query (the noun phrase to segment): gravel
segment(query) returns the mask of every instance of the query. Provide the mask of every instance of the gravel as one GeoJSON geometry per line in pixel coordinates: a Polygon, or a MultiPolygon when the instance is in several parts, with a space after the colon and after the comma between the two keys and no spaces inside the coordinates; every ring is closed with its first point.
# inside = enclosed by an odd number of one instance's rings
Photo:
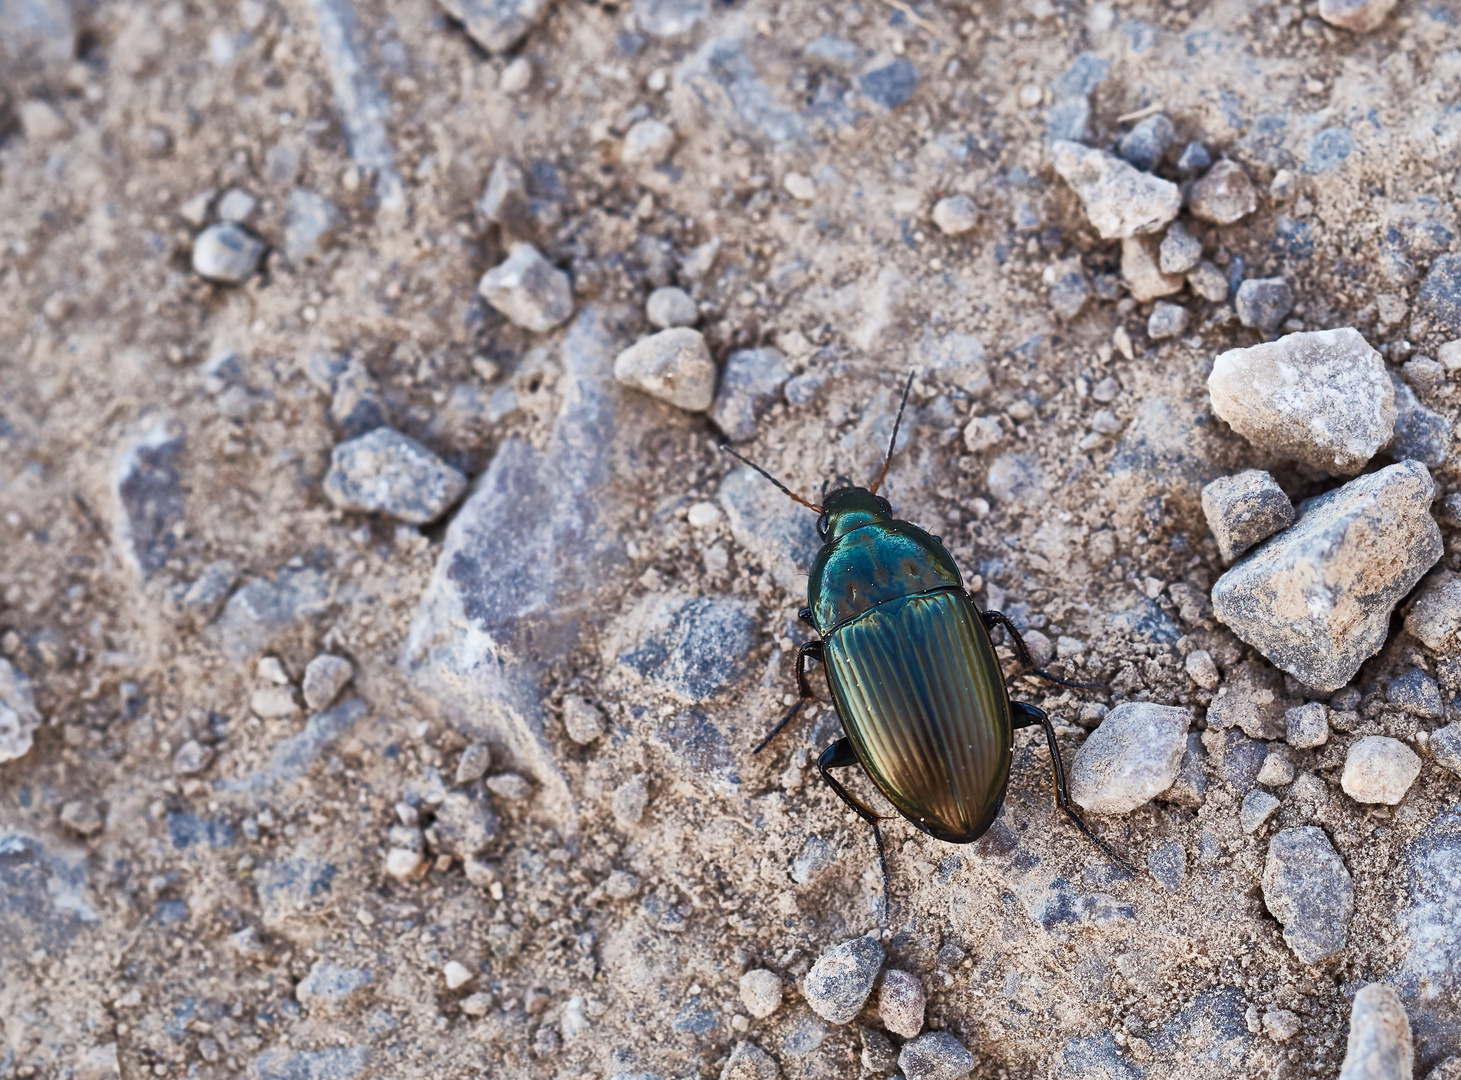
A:
{"type": "Polygon", "coordinates": [[[755,436],[759,416],[780,398],[781,389],[791,375],[783,354],[774,347],[736,350],[727,357],[719,388],[710,417],[731,443],[741,443],[755,436]]]}
{"type": "Polygon", "coordinates": [[[471,743],[464,749],[458,761],[454,776],[455,784],[460,785],[469,784],[481,778],[490,768],[492,755],[490,746],[484,743],[471,743]]]}
{"type": "Polygon", "coordinates": [[[482,275],[477,291],[490,305],[519,327],[539,333],[546,333],[569,319],[574,311],[572,289],[568,275],[546,260],[532,244],[518,242],[511,245],[507,260],[482,275]]]}
{"type": "Polygon", "coordinates": [[[1184,661],[1184,668],[1187,673],[1199,687],[1209,690],[1215,689],[1220,681],[1220,672],[1210,653],[1201,649],[1195,649],[1187,655],[1184,661]]]}
{"type": "Polygon", "coordinates": [[[665,286],[654,290],[647,299],[645,311],[647,318],[651,324],[660,329],[691,326],[698,320],[698,311],[694,301],[684,290],[671,286],[665,286]]]}
{"type": "Polygon", "coordinates": [[[1413,390],[1392,372],[1397,414],[1394,436],[1386,448],[1390,456],[1397,459],[1410,458],[1421,462],[1431,468],[1439,467],[1447,460],[1452,440],[1452,426],[1447,419],[1423,405],[1413,390]]]}
{"type": "Polygon", "coordinates": [[[1414,308],[1415,323],[1423,330],[1450,338],[1461,336],[1461,255],[1442,255],[1435,259],[1416,297],[1414,308]]]}
{"type": "Polygon", "coordinates": [[[225,192],[219,200],[216,211],[218,218],[224,222],[230,222],[241,225],[247,222],[248,218],[253,214],[258,202],[257,198],[247,191],[237,188],[232,188],[225,192]]]}
{"type": "Polygon", "coordinates": [[[1242,325],[1256,329],[1266,335],[1272,335],[1278,330],[1294,306],[1294,294],[1291,286],[1282,278],[1249,279],[1242,283],[1236,294],[1234,305],[1242,325]]]}
{"type": "Polygon", "coordinates": [[[823,952],[804,977],[802,989],[807,1003],[818,1016],[833,1024],[848,1024],[856,1017],[870,993],[885,958],[884,948],[872,937],[859,937],[840,943],[823,952]]]}
{"type": "Polygon", "coordinates": [[[6,660],[0,658],[0,762],[14,760],[27,754],[32,746],[34,732],[41,720],[36,708],[30,682],[26,675],[6,660]]]}
{"type": "Polygon", "coordinates": [[[980,213],[974,201],[968,195],[952,195],[939,200],[933,207],[932,218],[937,228],[945,235],[956,236],[972,231],[979,223],[980,213]]]}
{"type": "Polygon", "coordinates": [[[606,726],[605,715],[594,705],[579,695],[566,695],[563,702],[563,718],[565,731],[571,740],[580,745],[588,745],[602,735],[606,726]]]}
{"type": "Polygon", "coordinates": [[[622,828],[631,829],[639,824],[648,805],[649,793],[647,778],[644,773],[638,773],[620,785],[614,790],[611,801],[611,810],[615,820],[622,828]]]}
{"type": "Polygon", "coordinates": [[[1278,1009],[1270,1008],[1263,1014],[1261,1023],[1264,1033],[1278,1043],[1286,1042],[1302,1030],[1302,1022],[1295,1013],[1287,1009],[1278,1009]]]}
{"type": "Polygon", "coordinates": [[[1056,172],[1066,181],[1081,199],[1087,218],[1103,239],[1122,239],[1161,231],[1177,214],[1181,207],[1181,193],[1175,184],[1142,171],[1112,155],[1068,141],[1055,141],[1050,148],[1056,172]]]}
{"type": "Polygon", "coordinates": [[[1431,732],[1429,743],[1432,757],[1435,762],[1458,776],[1461,776],[1461,722],[1456,722],[1431,732]]]}
{"type": "Polygon", "coordinates": [[[898,1064],[907,1080],[956,1080],[969,1074],[973,1069],[975,1061],[971,1052],[951,1034],[941,1031],[927,1033],[905,1043],[898,1057],[898,1064]]]}
{"type": "Polygon", "coordinates": [[[1321,702],[1311,702],[1285,710],[1285,740],[1290,746],[1300,749],[1309,749],[1325,744],[1329,737],[1328,708],[1321,702]]]}
{"type": "Polygon", "coordinates": [[[530,212],[525,173],[517,162],[509,158],[499,158],[494,164],[477,205],[478,209],[488,221],[510,226],[520,226],[529,216],[530,212]]]}
{"type": "Polygon", "coordinates": [[[1392,610],[1442,554],[1440,531],[1429,511],[1435,487],[1424,465],[1407,461],[1361,477],[1301,504],[1299,521],[1227,571],[1212,588],[1214,615],[1276,666],[1314,689],[1335,690],[1347,684],[1364,661],[1384,645],[1392,610]]]}
{"type": "Polygon", "coordinates": [[[265,251],[264,243],[236,224],[225,222],[205,228],[194,240],[192,252],[192,265],[195,272],[206,279],[227,284],[240,284],[256,271],[265,251]]]}
{"type": "Polygon", "coordinates": [[[1061,319],[1070,320],[1080,313],[1085,306],[1091,294],[1091,287],[1081,259],[1076,256],[1053,264],[1045,271],[1045,278],[1050,285],[1050,303],[1052,311],[1061,319]]]}
{"type": "Polygon", "coordinates": [[[1122,240],[1121,275],[1133,299],[1142,304],[1181,291],[1184,285],[1183,276],[1163,273],[1160,269],[1157,244],[1152,237],[1134,236],[1122,240]]]}
{"type": "Polygon", "coordinates": [[[1243,798],[1239,812],[1239,822],[1243,832],[1249,834],[1256,833],[1280,807],[1280,800],[1264,790],[1254,789],[1243,798]]]}
{"type": "MultiPolygon", "coordinates": [[[[196,740],[190,739],[183,743],[174,754],[171,767],[177,775],[195,775],[205,771],[211,763],[215,755],[214,749],[205,746],[196,740]]],[[[290,715],[298,709],[293,709],[281,715],[290,715]]]]}
{"type": "Polygon", "coordinates": [[[104,819],[94,800],[88,799],[70,800],[62,806],[59,816],[59,821],[63,826],[81,836],[86,837],[100,832],[104,825],[104,819]]]}
{"type": "Polygon", "coordinates": [[[783,992],[783,985],[779,976],[774,972],[764,968],[757,968],[745,972],[739,979],[739,993],[741,1002],[751,1016],[756,1019],[763,1019],[774,1013],[781,1004],[783,992]]]}
{"type": "Polygon", "coordinates": [[[1177,161],[1177,167],[1179,174],[1185,179],[1189,179],[1198,175],[1206,170],[1211,164],[1211,155],[1206,146],[1199,142],[1189,142],[1184,148],[1177,161]]]}
{"type": "Polygon", "coordinates": [[[795,883],[803,885],[811,883],[824,871],[837,863],[839,850],[835,843],[819,837],[811,836],[806,839],[792,863],[791,870],[791,878],[795,883]]]}
{"type": "Polygon", "coordinates": [[[1395,805],[1400,803],[1420,773],[1422,762],[1416,753],[1398,739],[1377,735],[1367,735],[1349,747],[1340,781],[1341,787],[1350,797],[1361,803],[1395,805]]]}
{"type": "Polygon", "coordinates": [[[1456,634],[1461,628],[1461,577],[1450,571],[1442,570],[1428,578],[1412,600],[1405,618],[1405,631],[1434,653],[1443,654],[1450,652],[1456,640],[1456,634]]]}
{"type": "Polygon", "coordinates": [[[1446,712],[1437,682],[1421,669],[1411,668],[1391,680],[1386,689],[1386,701],[1406,713],[1428,719],[1440,719],[1446,712]]]}
{"type": "Polygon", "coordinates": [[[1187,732],[1194,719],[1192,710],[1143,702],[1126,702],[1115,707],[1078,749],[1070,771],[1069,788],[1072,801],[1089,812],[1100,814],[1124,814],[1165,792],[1176,780],[1187,744],[1187,732]]]}
{"type": "Polygon", "coordinates": [[[877,105],[885,109],[896,109],[912,98],[918,83],[918,71],[912,62],[905,58],[899,58],[884,66],[879,67],[862,75],[859,80],[859,88],[864,96],[877,105]]]}
{"type": "Polygon", "coordinates": [[[1187,329],[1189,311],[1182,305],[1159,300],[1154,305],[1148,320],[1147,331],[1149,338],[1155,341],[1179,336],[1187,329]]]}
{"type": "Polygon", "coordinates": [[[676,143],[676,134],[671,126],[657,119],[645,119],[633,124],[626,133],[621,149],[621,158],[627,165],[656,165],[670,155],[676,143]]]}
{"type": "Polygon", "coordinates": [[[1186,280],[1195,294],[1212,303],[1217,304],[1225,302],[1229,292],[1229,284],[1226,275],[1210,261],[1202,260],[1193,270],[1188,272],[1186,280]]]}
{"type": "Polygon", "coordinates": [[[331,466],[323,481],[323,492],[334,505],[344,510],[383,514],[413,524],[427,524],[437,519],[460,497],[466,486],[465,475],[448,465],[420,443],[388,427],[379,427],[367,434],[337,445],[331,453],[331,466]]]}
{"type": "Polygon", "coordinates": [[[998,416],[973,416],[963,431],[963,438],[966,449],[972,453],[979,453],[997,445],[1004,438],[1004,431],[998,416]]]}
{"type": "Polygon", "coordinates": [[[1346,1054],[1339,1073],[1339,1080],[1410,1080],[1413,1074],[1414,1052],[1410,1022],[1400,997],[1390,985],[1371,983],[1361,988],[1355,996],[1351,1010],[1346,1054]]]}
{"type": "Polygon", "coordinates": [[[1262,451],[1338,476],[1356,474],[1393,435],[1395,416],[1394,392],[1383,361],[1356,330],[1346,329],[1291,334],[1276,341],[1220,353],[1208,381],[1213,411],[1262,451]]]}
{"type": "Polygon", "coordinates": [[[1218,162],[1200,179],[1193,184],[1187,193],[1187,205],[1192,214],[1199,219],[1221,225],[1228,225],[1238,222],[1257,208],[1257,196],[1250,179],[1241,166],[1231,161],[1223,160],[1218,162]]]}
{"type": "Polygon", "coordinates": [[[1180,221],[1174,221],[1168,228],[1159,247],[1159,267],[1164,274],[1184,274],[1196,268],[1201,259],[1203,249],[1200,241],[1190,233],[1180,221]]]}
{"type": "Polygon", "coordinates": [[[1262,881],[1263,900],[1269,911],[1284,926],[1283,938],[1302,964],[1317,964],[1339,953],[1346,945],[1349,923],[1354,911],[1354,890],[1350,874],[1324,831],[1314,825],[1279,830],[1270,840],[1262,881]]]}
{"type": "Polygon", "coordinates": [[[492,776],[485,781],[485,788],[494,795],[506,801],[522,801],[532,797],[533,787],[529,781],[517,773],[506,772],[492,776]]]}
{"type": "Polygon", "coordinates": [[[887,1031],[906,1039],[914,1039],[922,1029],[926,1000],[923,985],[916,975],[899,969],[885,969],[881,976],[878,994],[878,1013],[887,1031]]]}
{"type": "Polygon", "coordinates": [[[305,670],[301,686],[306,705],[312,710],[318,711],[329,707],[354,676],[354,667],[348,659],[323,652],[311,659],[305,670]]]}
{"type": "Polygon", "coordinates": [[[1140,121],[1118,141],[1116,152],[1118,156],[1139,170],[1150,173],[1157,166],[1175,138],[1175,129],[1171,120],[1162,114],[1156,114],[1140,121]]]}
{"type": "Polygon", "coordinates": [[[1257,777],[1257,784],[1273,787],[1278,786],[1285,786],[1293,781],[1295,773],[1293,764],[1286,750],[1281,745],[1270,749],[1257,777]]]}
{"type": "Polygon", "coordinates": [[[1231,564],[1253,546],[1293,524],[1297,514],[1287,495],[1270,474],[1262,470],[1250,469],[1234,475],[1221,477],[1203,487],[1201,497],[1203,513],[1218,544],[1220,556],[1225,563],[1231,564]]]}
{"type": "Polygon", "coordinates": [[[1334,26],[1357,33],[1367,33],[1380,27],[1398,0],[1319,0],[1318,9],[1319,17],[1334,26]]]}
{"type": "Polygon", "coordinates": [[[778,1067],[773,1058],[753,1042],[743,1041],[735,1044],[725,1066],[720,1075],[721,1080],[775,1080],[780,1075],[778,1067]]]}
{"type": "Polygon", "coordinates": [[[664,330],[642,339],[618,354],[613,365],[614,377],[621,383],[643,391],[686,411],[697,412],[709,409],[714,399],[716,369],[703,335],[692,329],[681,327],[664,330]]]}
{"type": "Polygon", "coordinates": [[[496,837],[500,825],[498,817],[485,802],[465,793],[452,791],[447,793],[435,810],[435,819],[431,827],[435,847],[440,851],[459,859],[464,859],[482,850],[496,837]]]}

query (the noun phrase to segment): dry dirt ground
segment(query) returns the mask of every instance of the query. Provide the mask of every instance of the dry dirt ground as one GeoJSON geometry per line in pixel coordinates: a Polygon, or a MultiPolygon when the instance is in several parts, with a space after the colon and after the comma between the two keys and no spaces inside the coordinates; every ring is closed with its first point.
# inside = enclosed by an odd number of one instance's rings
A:
{"type": "MultiPolygon", "coordinates": [[[[1445,663],[1400,633],[1357,675],[1357,724],[1294,759],[1302,775],[1264,830],[1239,829],[1241,786],[1210,759],[1203,805],[1159,801],[1092,824],[1139,865],[1161,844],[1183,852],[1176,888],[1120,876],[1053,811],[1045,751],[1021,731],[1005,815],[983,842],[958,849],[891,821],[888,911],[868,830],[807,769],[838,728],[825,704],[752,757],[789,690],[814,519],[717,453],[714,425],[612,381],[612,357],[641,335],[649,290],[676,283],[693,295],[712,354],[774,345],[807,393],[767,408],[745,450],[800,491],[872,474],[904,371],[920,369],[887,492],[899,514],[943,536],[980,598],[1062,645],[1061,670],[1107,687],[1073,692],[1018,678],[1011,689],[1056,716],[1067,761],[1106,705],[1144,699],[1207,706],[1182,659],[1202,647],[1230,680],[1254,654],[1212,619],[1206,593],[1222,568],[1197,503],[1202,482],[1246,467],[1270,467],[1296,500],[1332,483],[1267,460],[1210,413],[1205,380],[1217,351],[1258,340],[1225,306],[1183,294],[1189,329],[1161,342],[1117,281],[1118,245],[1100,240],[1049,163],[1048,113],[1089,91],[1088,143],[1108,147],[1153,105],[1189,140],[1243,164],[1260,191],[1258,211],[1233,227],[1194,226],[1223,272],[1287,278],[1297,295],[1289,330],[1355,325],[1395,364],[1450,337],[1409,321],[1430,258],[1456,247],[1461,23],[1447,0],[1408,0],[1367,36],[1328,29],[1305,7],[1238,0],[637,4],[558,0],[510,55],[487,53],[429,0],[318,0],[1,3],[0,12],[69,12],[71,27],[0,31],[0,642],[44,718],[28,754],[0,766],[0,1077],[108,1077],[127,1077],[718,1077],[735,1041],[751,1038],[789,1078],[858,1076],[864,1025],[828,1025],[807,1009],[796,982],[829,945],[870,931],[928,990],[928,1022],[971,1048],[979,1077],[1335,1076],[1356,987],[1380,979],[1401,987],[1417,1033],[1418,1073],[1461,1047],[1461,930],[1418,862],[1454,851],[1458,779],[1430,761],[1399,807],[1362,808],[1338,789],[1345,748],[1369,732],[1406,737],[1439,724],[1386,707],[1386,679],[1420,665],[1454,691],[1445,663]],[[320,488],[343,422],[307,369],[316,353],[359,360],[384,418],[478,481],[466,504],[424,529],[334,508],[320,488]],[[1326,966],[1300,964],[1260,896],[1267,836],[1291,824],[1321,824],[1354,876],[1357,905],[1344,951],[1326,966]],[[529,239],[573,280],[575,316],[549,334],[515,328],[474,291],[513,239],[529,239]],[[243,285],[212,285],[191,271],[191,243],[233,187],[259,200],[245,226],[272,248],[243,285]],[[469,866],[432,830],[418,876],[387,875],[391,829],[465,801],[496,813],[497,831],[469,866]],[[348,657],[355,677],[329,714],[256,715],[273,656],[294,684],[320,651],[348,657]],[[523,164],[530,210],[507,229],[476,208],[493,165],[506,157],[523,164]],[[283,227],[296,189],[330,200],[335,226],[310,252],[289,258],[283,227]],[[1051,312],[1047,266],[1079,257],[1096,292],[1068,321],[1051,312]],[[669,122],[677,143],[661,164],[624,163],[623,132],[641,117],[669,122]],[[455,782],[461,751],[480,740],[529,793],[455,782]],[[753,966],[780,974],[787,997],[767,1019],[749,1017],[736,983],[753,966]],[[962,192],[981,212],[973,231],[945,237],[929,217],[937,199],[962,192]],[[562,713],[573,696],[602,711],[606,732],[584,746],[566,736],[562,713]],[[220,559],[237,567],[223,612],[187,592],[220,559]],[[970,453],[960,432],[971,415],[1000,416],[1001,442],[970,453]],[[644,22],[666,7],[704,14],[678,36],[648,34],[644,22]],[[641,776],[649,797],[641,818],[613,814],[614,792],[641,776]],[[317,994],[295,990],[317,964],[361,973],[317,994]],[[791,877],[810,837],[830,843],[836,859],[791,877]],[[190,740],[212,753],[201,772],[175,772],[174,757],[190,740]],[[1282,1007],[1302,1028],[1280,1044],[1258,1018],[1282,1007]],[[1439,939],[1414,930],[1425,905],[1443,910],[1439,939]],[[449,961],[472,977],[449,990],[449,961]]],[[[1454,421],[1457,405],[1444,381],[1421,396],[1454,421]]],[[[1458,489],[1449,464],[1432,470],[1441,494],[1458,489]]]]}

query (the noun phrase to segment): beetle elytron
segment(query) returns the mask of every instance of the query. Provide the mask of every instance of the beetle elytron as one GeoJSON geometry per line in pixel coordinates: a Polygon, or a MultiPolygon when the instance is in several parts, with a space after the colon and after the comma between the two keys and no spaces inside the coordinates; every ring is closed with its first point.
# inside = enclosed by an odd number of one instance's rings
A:
{"type": "MultiPolygon", "coordinates": [[[[759,466],[722,446],[800,504],[819,514],[817,529],[823,544],[809,572],[808,606],[798,614],[821,636],[800,646],[794,667],[800,698],[758,747],[759,753],[814,695],[807,679],[807,660],[821,662],[845,734],[818,757],[820,775],[843,801],[874,828],[880,858],[884,857],[878,814],[849,792],[831,771],[858,765],[888,801],[916,827],[942,841],[961,844],[975,841],[989,829],[1003,804],[1012,760],[1014,728],[1042,725],[1049,746],[1057,805],[1105,855],[1130,873],[1133,869],[1093,833],[1072,807],[1054,730],[1048,716],[1035,706],[1010,700],[989,631],[1004,625],[1025,668],[1034,667],[1017,629],[1002,612],[978,610],[942,541],[909,522],[893,519],[890,503],[876,494],[887,472],[913,377],[910,372],[883,466],[870,488],[842,485],[816,505],[797,495],[759,466]]],[[[1066,681],[1034,668],[1052,682],[1066,681]]]]}

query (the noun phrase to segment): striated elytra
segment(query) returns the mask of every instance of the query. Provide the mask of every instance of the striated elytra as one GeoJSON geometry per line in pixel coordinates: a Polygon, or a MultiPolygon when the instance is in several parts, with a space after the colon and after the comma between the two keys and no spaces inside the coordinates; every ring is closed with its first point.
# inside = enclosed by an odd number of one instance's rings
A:
{"type": "MultiPolygon", "coordinates": [[[[961,844],[975,841],[989,829],[1003,804],[1012,760],[1014,728],[1043,726],[1050,751],[1057,805],[1104,854],[1130,872],[1130,866],[1092,833],[1071,805],[1053,726],[1043,710],[1010,699],[989,632],[1002,624],[1027,668],[1034,668],[1016,628],[1002,612],[980,610],[966,589],[955,563],[938,538],[908,522],[894,519],[889,501],[876,495],[894,451],[890,440],[887,459],[870,489],[843,483],[818,505],[793,493],[763,469],[723,446],[799,503],[818,513],[817,531],[822,544],[809,574],[808,605],[799,615],[820,635],[798,649],[795,671],[800,698],[755,751],[760,752],[814,695],[806,677],[809,658],[822,664],[845,735],[823,751],[817,763],[822,778],[850,808],[874,827],[880,856],[883,851],[878,814],[846,789],[832,771],[857,765],[904,818],[936,839],[961,844]]],[[[1065,681],[1035,668],[1038,674],[1057,683],[1065,681]]],[[[904,409],[900,404],[893,441],[904,409]]]]}

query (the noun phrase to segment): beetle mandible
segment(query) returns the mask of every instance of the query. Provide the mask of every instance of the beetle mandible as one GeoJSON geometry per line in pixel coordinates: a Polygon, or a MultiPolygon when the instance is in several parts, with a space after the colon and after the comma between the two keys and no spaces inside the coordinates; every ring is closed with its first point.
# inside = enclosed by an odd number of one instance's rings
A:
{"type": "Polygon", "coordinates": [[[822,753],[816,763],[824,782],[873,828],[888,887],[879,815],[845,788],[832,771],[858,765],[893,806],[918,829],[949,843],[968,844],[987,832],[1004,802],[1012,760],[1014,728],[1042,726],[1050,753],[1057,806],[1102,853],[1130,874],[1135,870],[1092,832],[1072,805],[1054,729],[1046,713],[1031,704],[1011,701],[989,631],[1003,625],[1024,668],[1056,683],[1079,686],[1035,667],[1016,626],[1000,611],[979,611],[942,541],[909,522],[893,518],[889,501],[876,493],[888,471],[914,374],[909,372],[883,466],[869,488],[842,485],[815,504],[794,493],[764,469],[724,445],[722,449],[749,466],[798,503],[819,514],[817,528],[822,544],[809,573],[807,606],[798,613],[820,636],[799,646],[794,663],[799,699],[753,752],[759,753],[815,696],[807,680],[807,660],[821,663],[845,734],[822,753]]]}

